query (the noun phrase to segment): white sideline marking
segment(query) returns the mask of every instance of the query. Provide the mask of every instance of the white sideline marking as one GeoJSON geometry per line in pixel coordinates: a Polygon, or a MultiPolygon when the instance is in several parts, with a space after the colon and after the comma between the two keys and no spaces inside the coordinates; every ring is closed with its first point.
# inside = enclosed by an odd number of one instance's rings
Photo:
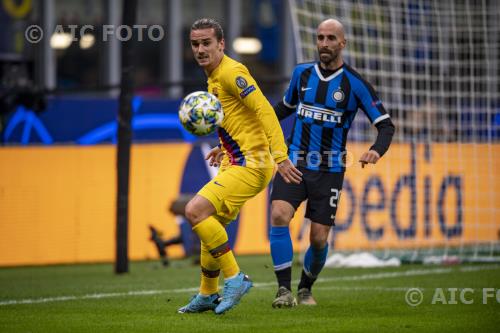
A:
{"type": "MultiPolygon", "coordinates": [[[[315,286],[314,289],[317,290],[330,290],[353,291],[377,291],[400,292],[405,292],[409,290],[407,289],[415,288],[414,286],[396,287],[369,286],[365,287],[359,286],[347,287],[349,286],[315,286]]],[[[481,291],[485,288],[455,288],[460,291],[465,289],[477,291],[481,291]]],[[[430,289],[434,290],[436,288],[428,288],[418,287],[421,291],[430,290],[430,289]]]]}
{"type": "MultiPolygon", "coordinates": [[[[10,300],[0,301],[0,306],[28,304],[35,304],[67,301],[121,297],[134,296],[155,295],[169,293],[180,293],[195,292],[199,289],[197,288],[185,288],[162,290],[144,290],[124,292],[104,293],[98,293],[79,296],[69,295],[71,296],[62,296],[32,299],[10,300]]],[[[390,272],[386,272],[349,276],[345,276],[330,278],[318,278],[317,283],[337,281],[349,281],[372,280],[401,277],[418,276],[440,274],[445,274],[453,272],[454,268],[436,268],[434,269],[419,269],[404,271],[390,272]]],[[[409,288],[399,287],[392,288],[388,287],[366,287],[348,286],[344,287],[340,286],[324,287],[319,286],[315,289],[334,289],[357,290],[406,291],[409,288]]],[[[456,271],[463,272],[472,272],[484,270],[492,270],[499,269],[500,265],[484,265],[480,266],[459,267],[456,271]]],[[[273,281],[274,282],[254,283],[254,287],[261,288],[275,286],[277,282],[273,281]]]]}
{"type": "MultiPolygon", "coordinates": [[[[439,274],[447,274],[453,272],[453,270],[450,266],[446,268],[424,269],[407,270],[407,271],[385,272],[351,276],[346,276],[327,278],[318,278],[316,283],[340,281],[351,281],[370,280],[391,278],[402,277],[415,276],[439,274]]],[[[460,272],[473,272],[483,270],[490,270],[499,269],[500,265],[480,265],[482,266],[459,267],[458,270],[460,272]]],[[[268,282],[266,283],[254,283],[254,287],[265,287],[270,285],[274,286],[276,282],[268,282]]]]}
{"type": "Polygon", "coordinates": [[[117,292],[113,293],[109,293],[89,294],[81,296],[63,296],[43,298],[33,299],[14,300],[2,301],[0,302],[0,306],[10,305],[27,304],[34,304],[65,301],[73,300],[77,300],[96,299],[117,297],[134,296],[153,295],[167,293],[175,293],[194,292],[198,291],[198,288],[180,288],[182,289],[160,290],[154,290],[132,291],[119,293],[117,292]]]}

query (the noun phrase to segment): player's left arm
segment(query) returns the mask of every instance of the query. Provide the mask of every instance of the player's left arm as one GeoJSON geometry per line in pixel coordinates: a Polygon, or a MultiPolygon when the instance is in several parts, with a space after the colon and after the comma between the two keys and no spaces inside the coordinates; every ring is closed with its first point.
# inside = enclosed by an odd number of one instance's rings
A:
{"type": "Polygon", "coordinates": [[[288,159],[287,148],[282,130],[273,108],[264,95],[251,75],[246,70],[240,69],[233,72],[225,79],[230,81],[222,84],[226,84],[234,96],[238,96],[242,103],[250,110],[255,111],[256,115],[260,122],[269,142],[271,151],[274,161],[278,164],[288,159]]]}
{"type": "Polygon", "coordinates": [[[355,93],[360,101],[360,107],[365,113],[372,123],[376,128],[378,132],[376,140],[367,152],[363,153],[359,160],[363,168],[368,163],[376,164],[389,148],[395,131],[395,127],[391,120],[389,115],[371,85],[367,82],[363,80],[355,91],[355,93]]]}
{"type": "Polygon", "coordinates": [[[229,76],[229,82],[221,80],[222,84],[235,96],[239,96],[242,103],[250,110],[254,111],[264,131],[270,146],[270,151],[275,162],[278,166],[278,171],[287,183],[292,183],[299,184],[302,180],[302,174],[288,158],[287,148],[282,130],[273,108],[267,99],[263,94],[255,81],[246,68],[242,68],[233,72],[229,76]]]}

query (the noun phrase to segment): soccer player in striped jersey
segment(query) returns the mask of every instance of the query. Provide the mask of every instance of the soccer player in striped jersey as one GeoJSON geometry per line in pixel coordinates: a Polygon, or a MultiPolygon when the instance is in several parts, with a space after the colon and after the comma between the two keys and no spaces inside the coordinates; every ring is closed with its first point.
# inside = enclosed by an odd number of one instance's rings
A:
{"type": "Polygon", "coordinates": [[[247,293],[252,285],[251,279],[241,272],[229,245],[225,225],[236,218],[240,208],[245,202],[266,188],[272,177],[275,163],[281,176],[288,181],[300,184],[301,174],[288,158],[286,145],[278,120],[272,107],[245,66],[224,54],[224,45],[223,31],[220,25],[212,19],[200,19],[192,25],[190,35],[191,47],[196,60],[208,77],[208,91],[217,96],[221,103],[224,111],[224,119],[218,130],[220,141],[220,147],[215,147],[206,157],[211,164],[221,164],[218,175],[205,185],[186,206],[185,214],[201,242],[201,280],[200,291],[187,305],[180,308],[179,313],[194,313],[212,310],[217,314],[221,314],[235,306],[243,295],[247,293]],[[225,278],[223,296],[219,302],[218,283],[220,271],[225,278]],[[222,162],[218,158],[223,154],[222,162]]]}
{"type": "Polygon", "coordinates": [[[377,139],[370,149],[359,158],[363,168],[367,163],[375,164],[388,149],[395,129],[390,117],[371,85],[358,73],[343,61],[342,52],[346,45],[343,25],[338,21],[331,18],[320,23],[317,29],[317,47],[319,55],[319,62],[299,64],[295,68],[288,88],[282,101],[275,106],[275,111],[279,119],[295,114],[295,121],[291,135],[288,140],[289,148],[289,156],[303,174],[301,184],[294,184],[277,174],[274,180],[271,198],[271,217],[270,246],[275,272],[278,282],[278,291],[272,307],[293,307],[297,302],[291,291],[291,269],[293,253],[289,229],[289,223],[301,202],[307,199],[306,216],[311,220],[310,245],[306,253],[300,282],[298,286],[298,303],[308,305],[316,304],[311,292],[312,285],[323,268],[328,252],[327,239],[331,228],[334,224],[335,216],[344,178],[347,134],[359,108],[363,111],[378,131],[377,139]]]}

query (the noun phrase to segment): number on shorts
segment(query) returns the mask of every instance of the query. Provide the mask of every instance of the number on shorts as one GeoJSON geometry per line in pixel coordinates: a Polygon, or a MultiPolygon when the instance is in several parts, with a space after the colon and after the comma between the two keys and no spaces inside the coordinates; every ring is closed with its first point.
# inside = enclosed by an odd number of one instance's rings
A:
{"type": "Polygon", "coordinates": [[[331,188],[331,192],[332,194],[330,198],[330,206],[333,207],[337,207],[337,203],[340,196],[341,191],[337,189],[333,188],[331,188]]]}

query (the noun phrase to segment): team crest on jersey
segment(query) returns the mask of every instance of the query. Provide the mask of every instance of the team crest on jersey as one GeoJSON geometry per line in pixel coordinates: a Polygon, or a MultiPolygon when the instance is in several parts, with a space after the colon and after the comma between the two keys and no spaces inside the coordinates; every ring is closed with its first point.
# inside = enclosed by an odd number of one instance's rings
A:
{"type": "Polygon", "coordinates": [[[218,91],[217,87],[214,87],[212,90],[212,94],[217,97],[218,97],[218,91]]]}
{"type": "Polygon", "coordinates": [[[345,94],[341,89],[337,89],[337,90],[333,92],[333,99],[337,102],[342,102],[344,100],[345,96],[345,94]]]}
{"type": "Polygon", "coordinates": [[[236,79],[236,85],[241,89],[242,89],[246,88],[248,84],[246,80],[243,77],[239,76],[236,79]]]}

